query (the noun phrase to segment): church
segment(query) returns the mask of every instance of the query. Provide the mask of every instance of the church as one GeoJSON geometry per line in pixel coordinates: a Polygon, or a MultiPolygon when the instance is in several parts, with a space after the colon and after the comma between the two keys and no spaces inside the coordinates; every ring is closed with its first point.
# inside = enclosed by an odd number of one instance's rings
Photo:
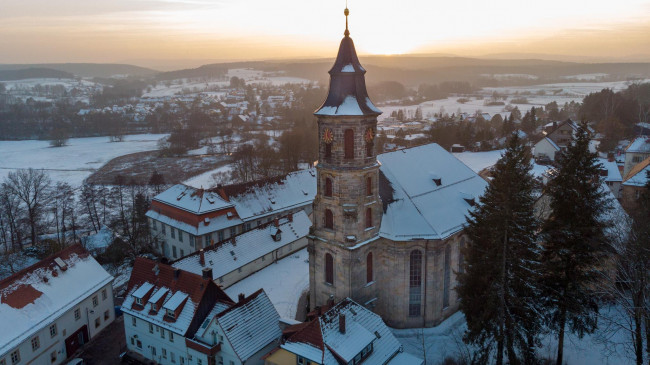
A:
{"type": "Polygon", "coordinates": [[[313,225],[308,238],[310,289],[310,305],[312,310],[340,301],[348,297],[379,314],[389,326],[396,328],[432,327],[458,310],[458,301],[455,293],[456,273],[462,270],[463,260],[461,250],[466,239],[463,233],[467,215],[487,186],[487,182],[436,143],[377,155],[379,147],[374,142],[377,131],[377,118],[382,113],[369,98],[365,82],[365,70],[360,63],[346,22],[349,10],[345,9],[346,29],[334,64],[330,71],[329,93],[322,106],[314,113],[318,120],[319,156],[317,167],[317,191],[313,205],[313,225]]]}

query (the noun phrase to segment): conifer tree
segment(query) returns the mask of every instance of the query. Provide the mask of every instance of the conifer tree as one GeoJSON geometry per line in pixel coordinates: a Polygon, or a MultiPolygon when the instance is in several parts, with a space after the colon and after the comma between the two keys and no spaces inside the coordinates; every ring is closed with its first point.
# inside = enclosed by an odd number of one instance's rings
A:
{"type": "Polygon", "coordinates": [[[531,154],[515,133],[509,137],[506,151],[495,166],[493,177],[475,210],[470,213],[466,230],[470,242],[464,249],[464,270],[459,275],[457,291],[460,299],[460,309],[465,314],[468,328],[464,340],[479,347],[486,357],[483,361],[488,362],[488,354],[495,350],[496,364],[501,365],[506,355],[510,364],[528,363],[534,358],[534,348],[540,326],[538,278],[540,249],[536,235],[538,225],[534,215],[534,181],[531,172],[531,154]]]}
{"type": "Polygon", "coordinates": [[[557,176],[546,186],[550,201],[550,215],[543,224],[542,237],[544,248],[542,256],[544,299],[548,317],[547,324],[558,336],[557,364],[562,365],[564,339],[566,328],[581,337],[585,334],[591,333],[597,328],[598,302],[595,290],[602,278],[601,268],[608,248],[604,236],[605,223],[602,218],[608,207],[605,190],[601,188],[599,175],[600,165],[595,154],[589,151],[589,137],[587,131],[587,125],[583,122],[565,152],[556,155],[559,166],[557,176]]]}

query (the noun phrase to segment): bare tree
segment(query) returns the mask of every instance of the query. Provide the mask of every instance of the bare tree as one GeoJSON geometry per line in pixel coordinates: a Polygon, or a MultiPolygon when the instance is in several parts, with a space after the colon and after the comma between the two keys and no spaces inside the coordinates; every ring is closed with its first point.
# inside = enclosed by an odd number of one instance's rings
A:
{"type": "Polygon", "coordinates": [[[20,228],[19,220],[23,213],[19,199],[9,191],[5,184],[0,184],[0,220],[2,224],[2,232],[5,244],[5,250],[6,252],[10,245],[12,250],[23,247],[22,231],[20,228]]]}
{"type": "Polygon", "coordinates": [[[48,175],[42,170],[37,170],[31,168],[14,171],[9,173],[3,185],[25,205],[27,212],[27,216],[30,227],[31,244],[37,244],[38,225],[44,210],[47,205],[48,195],[51,181],[48,175]]]}

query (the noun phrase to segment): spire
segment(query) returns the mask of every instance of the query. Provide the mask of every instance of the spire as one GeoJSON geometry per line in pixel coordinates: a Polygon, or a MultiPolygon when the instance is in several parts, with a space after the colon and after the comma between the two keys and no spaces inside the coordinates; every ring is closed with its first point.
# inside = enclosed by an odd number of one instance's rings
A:
{"type": "Polygon", "coordinates": [[[365,74],[366,70],[360,64],[353,41],[349,36],[348,21],[349,10],[347,8],[343,11],[346,17],[346,25],[345,36],[341,42],[335,63],[329,72],[330,76],[330,85],[327,98],[323,104],[315,113],[317,115],[378,115],[382,112],[375,107],[368,97],[365,82],[365,74]]]}
{"type": "Polygon", "coordinates": [[[346,18],[346,28],[344,33],[345,37],[349,37],[350,33],[348,27],[348,21],[349,9],[347,7],[347,1],[346,3],[346,7],[344,11],[344,14],[346,18]]]}

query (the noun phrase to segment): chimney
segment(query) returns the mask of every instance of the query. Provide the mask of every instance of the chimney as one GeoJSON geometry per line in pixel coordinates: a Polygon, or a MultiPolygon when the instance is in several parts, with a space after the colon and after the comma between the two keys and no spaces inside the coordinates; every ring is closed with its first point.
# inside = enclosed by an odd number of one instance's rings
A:
{"type": "Polygon", "coordinates": [[[275,227],[279,227],[279,218],[275,218],[274,221],[274,223],[275,227]]]}
{"type": "Polygon", "coordinates": [[[202,275],[203,279],[212,280],[212,268],[203,268],[202,271],[202,275]]]}
{"type": "Polygon", "coordinates": [[[205,266],[205,261],[204,250],[202,249],[200,249],[199,254],[199,261],[201,266],[205,266]]]}
{"type": "Polygon", "coordinates": [[[179,278],[181,270],[177,268],[175,268],[174,271],[174,279],[177,280],[179,278]]]}
{"type": "Polygon", "coordinates": [[[210,218],[206,217],[204,220],[204,225],[207,226],[210,224],[210,218]]]}
{"type": "Polygon", "coordinates": [[[293,222],[293,214],[291,213],[289,213],[287,217],[289,222],[293,222]]]}
{"type": "Polygon", "coordinates": [[[238,302],[242,302],[245,298],[245,295],[243,293],[239,293],[241,294],[238,294],[238,302]]]}
{"type": "Polygon", "coordinates": [[[339,313],[339,332],[343,334],[347,333],[346,332],[346,329],[345,314],[341,313],[339,313]]]}
{"type": "Polygon", "coordinates": [[[331,294],[327,302],[328,307],[330,307],[330,308],[334,306],[334,296],[332,295],[331,294]]]}

